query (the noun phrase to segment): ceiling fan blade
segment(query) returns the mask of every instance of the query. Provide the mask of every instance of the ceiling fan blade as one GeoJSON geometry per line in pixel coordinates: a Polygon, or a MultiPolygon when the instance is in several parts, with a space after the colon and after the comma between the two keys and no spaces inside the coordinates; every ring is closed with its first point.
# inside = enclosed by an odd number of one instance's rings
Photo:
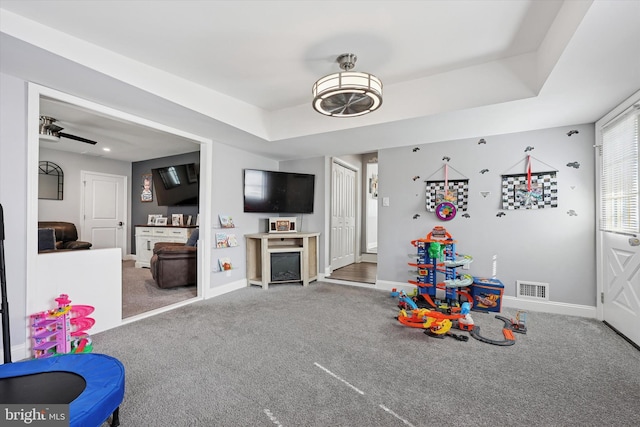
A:
{"type": "Polygon", "coordinates": [[[88,139],[73,135],[61,132],[58,132],[58,136],[78,141],[83,142],[94,145],[97,144],[97,141],[90,140],[88,139]]]}

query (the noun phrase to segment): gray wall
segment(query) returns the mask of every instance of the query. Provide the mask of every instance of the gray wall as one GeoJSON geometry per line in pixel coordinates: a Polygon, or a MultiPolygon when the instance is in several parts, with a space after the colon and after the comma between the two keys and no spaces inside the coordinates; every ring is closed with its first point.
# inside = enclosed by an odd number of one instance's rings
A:
{"type": "Polygon", "coordinates": [[[246,278],[246,247],[243,235],[265,231],[267,214],[243,213],[243,169],[247,168],[273,170],[278,170],[278,162],[274,160],[240,150],[228,145],[218,143],[214,143],[213,152],[213,175],[212,190],[214,197],[212,204],[213,225],[212,234],[219,230],[218,214],[229,215],[233,218],[235,226],[234,231],[238,241],[238,246],[231,248],[215,248],[215,242],[212,252],[212,270],[216,270],[216,265],[219,257],[230,257],[233,265],[233,270],[225,272],[211,271],[211,287],[213,288],[246,278]]]}
{"type": "MultiPolygon", "coordinates": [[[[40,148],[39,153],[39,161],[51,161],[60,166],[64,174],[64,191],[63,200],[56,200],[38,199],[38,219],[45,221],[66,221],[74,223],[80,232],[81,220],[81,208],[82,192],[81,171],[86,171],[123,176],[127,177],[129,183],[131,179],[131,163],[90,156],[84,156],[78,154],[44,148],[40,148]]],[[[127,241],[127,248],[131,248],[131,240],[127,241]]]]}
{"type": "Polygon", "coordinates": [[[313,174],[317,176],[315,176],[314,212],[311,214],[297,215],[299,223],[299,230],[305,232],[320,232],[319,245],[319,255],[318,264],[320,273],[324,273],[324,267],[327,263],[325,255],[325,251],[328,246],[328,238],[324,230],[327,219],[325,208],[325,199],[328,200],[329,194],[325,185],[325,161],[324,157],[317,157],[303,160],[289,161],[283,161],[279,163],[279,171],[313,174]]]}
{"type": "MultiPolygon", "coordinates": [[[[191,163],[200,163],[200,152],[196,151],[191,153],[131,163],[131,173],[132,177],[130,185],[131,201],[131,224],[132,224],[130,236],[132,243],[132,249],[131,253],[135,253],[135,225],[147,225],[148,214],[161,214],[166,217],[170,218],[173,213],[177,214],[192,215],[194,219],[198,213],[198,206],[192,206],[171,207],[163,206],[158,206],[154,188],[154,194],[153,201],[149,202],[141,202],[140,195],[142,188],[142,175],[151,173],[151,169],[161,167],[191,163]]],[[[194,143],[194,149],[199,149],[198,145],[194,143]]],[[[154,186],[160,184],[154,182],[154,186]]]]}
{"type": "MultiPolygon", "coordinates": [[[[596,288],[595,265],[595,242],[594,125],[583,125],[486,137],[486,144],[478,144],[479,138],[444,142],[411,147],[379,150],[379,229],[378,280],[404,282],[413,277],[408,272],[408,255],[415,251],[410,241],[424,236],[436,225],[444,226],[457,241],[457,252],[473,256],[474,260],[468,274],[491,277],[494,273],[505,284],[505,295],[516,295],[516,279],[549,283],[549,296],[552,301],[595,306],[596,288]],[[553,209],[506,211],[506,216],[496,216],[501,210],[501,174],[524,173],[526,154],[533,155],[533,172],[558,169],[558,207],[553,209]],[[449,165],[469,180],[468,218],[464,218],[461,211],[453,220],[444,222],[425,210],[425,181],[430,175],[434,179],[445,179],[442,169],[444,156],[450,157],[449,165]],[[566,165],[574,160],[580,163],[579,170],[566,165]],[[389,197],[390,206],[382,207],[383,197],[389,197]],[[572,129],[579,130],[579,134],[568,137],[567,132],[572,129]],[[480,195],[484,190],[492,192],[486,199],[480,195]],[[574,210],[578,216],[569,216],[568,210],[574,210]],[[535,147],[525,154],[527,146],[535,147]],[[481,175],[483,168],[490,171],[481,175]],[[412,181],[416,174],[420,179],[412,181]],[[420,218],[412,219],[416,213],[420,218]]],[[[460,176],[451,169],[449,179],[460,176]]]]}

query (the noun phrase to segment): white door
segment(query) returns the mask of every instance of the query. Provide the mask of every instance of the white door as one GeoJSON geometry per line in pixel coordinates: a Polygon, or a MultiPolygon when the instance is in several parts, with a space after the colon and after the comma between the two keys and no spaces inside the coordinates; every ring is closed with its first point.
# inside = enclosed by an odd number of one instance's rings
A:
{"type": "Polygon", "coordinates": [[[125,255],[125,238],[126,228],[125,224],[127,208],[126,193],[126,185],[127,177],[122,176],[82,171],[81,175],[84,186],[83,199],[83,215],[82,240],[92,242],[92,249],[109,248],[120,248],[123,256],[125,255]]]}
{"type": "Polygon", "coordinates": [[[638,138],[640,127],[640,92],[638,92],[596,123],[597,206],[598,210],[598,281],[599,298],[598,309],[602,309],[602,319],[630,340],[640,346],[640,198],[638,183],[640,144],[638,138]]]}
{"type": "Polygon", "coordinates": [[[334,161],[332,165],[331,221],[331,266],[332,270],[340,268],[355,262],[356,222],[356,172],[352,169],[346,167],[334,161]]]}
{"type": "Polygon", "coordinates": [[[602,234],[604,267],[603,272],[603,316],[605,321],[618,331],[640,346],[640,250],[639,239],[632,236],[603,232],[602,234]]]}

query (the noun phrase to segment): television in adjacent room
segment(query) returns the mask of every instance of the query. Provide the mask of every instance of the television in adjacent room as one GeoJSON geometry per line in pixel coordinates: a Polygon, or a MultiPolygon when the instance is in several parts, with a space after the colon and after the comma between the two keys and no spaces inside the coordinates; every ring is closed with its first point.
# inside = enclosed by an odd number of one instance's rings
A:
{"type": "Polygon", "coordinates": [[[281,213],[294,214],[313,213],[314,205],[314,195],[315,175],[309,174],[249,169],[244,169],[244,212],[267,213],[277,214],[281,213]]]}
{"type": "Polygon", "coordinates": [[[158,206],[197,206],[199,193],[199,165],[194,163],[174,165],[152,169],[152,176],[154,191],[154,196],[158,206]]]}

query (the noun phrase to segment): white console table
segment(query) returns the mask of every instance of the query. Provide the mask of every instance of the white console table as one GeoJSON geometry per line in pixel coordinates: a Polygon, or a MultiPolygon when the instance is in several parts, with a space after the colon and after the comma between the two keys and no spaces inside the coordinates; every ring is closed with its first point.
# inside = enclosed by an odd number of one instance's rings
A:
{"type": "Polygon", "coordinates": [[[301,279],[295,282],[301,281],[304,287],[312,281],[317,280],[318,274],[319,233],[287,233],[258,233],[245,235],[247,256],[247,286],[258,285],[267,290],[270,283],[283,283],[291,281],[271,281],[271,253],[287,253],[300,252],[300,264],[301,279]]]}
{"type": "Polygon", "coordinates": [[[135,267],[140,268],[144,267],[149,268],[154,246],[158,242],[171,242],[186,243],[195,227],[159,226],[135,226],[136,250],[136,258],[135,267]]]}

